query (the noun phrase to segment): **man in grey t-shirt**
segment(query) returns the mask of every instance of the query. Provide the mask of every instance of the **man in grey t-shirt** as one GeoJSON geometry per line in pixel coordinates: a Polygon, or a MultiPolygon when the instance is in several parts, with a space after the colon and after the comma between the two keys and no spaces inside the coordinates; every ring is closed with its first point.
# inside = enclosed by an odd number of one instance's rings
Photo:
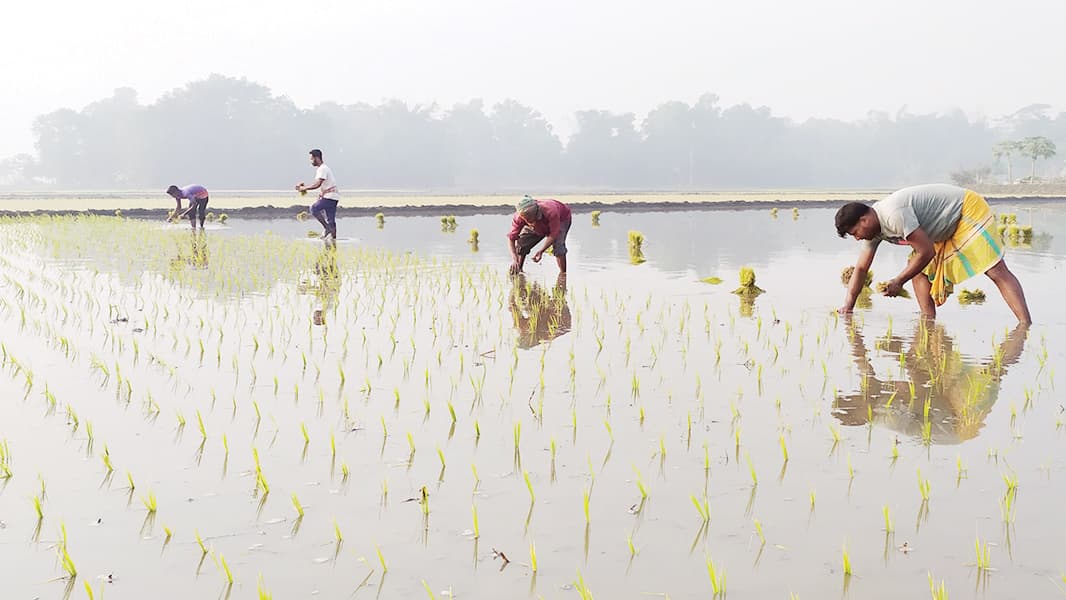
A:
{"type": "Polygon", "coordinates": [[[850,235],[864,242],[848,287],[844,303],[839,312],[851,313],[879,245],[882,241],[911,246],[913,254],[902,272],[887,283],[886,296],[899,296],[904,282],[911,281],[921,313],[934,318],[937,308],[948,296],[944,288],[984,272],[997,286],[1008,305],[1021,323],[1030,324],[1031,318],[1021,285],[1002,259],[1003,251],[996,234],[994,216],[984,199],[973,191],[946,184],[929,184],[903,188],[871,206],[857,202],[848,203],[837,212],[834,223],[841,238],[850,235]]]}

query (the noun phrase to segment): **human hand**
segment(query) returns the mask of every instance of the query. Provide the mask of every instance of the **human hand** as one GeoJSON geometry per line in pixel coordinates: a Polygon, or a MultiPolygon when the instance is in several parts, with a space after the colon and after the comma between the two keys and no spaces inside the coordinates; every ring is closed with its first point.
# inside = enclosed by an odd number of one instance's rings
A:
{"type": "Polygon", "coordinates": [[[521,272],[521,268],[518,263],[519,262],[512,262],[512,263],[509,268],[509,273],[513,275],[513,274],[517,274],[521,272]]]}
{"type": "Polygon", "coordinates": [[[542,250],[535,253],[531,256],[531,260],[535,263],[539,263],[542,258],[544,250],[542,250]]]}
{"type": "Polygon", "coordinates": [[[903,291],[903,285],[895,279],[891,279],[885,283],[882,293],[886,296],[891,297],[895,297],[901,295],[903,291]]]}
{"type": "Polygon", "coordinates": [[[305,192],[305,184],[301,182],[301,183],[296,184],[295,189],[297,191],[301,192],[305,192]]]}

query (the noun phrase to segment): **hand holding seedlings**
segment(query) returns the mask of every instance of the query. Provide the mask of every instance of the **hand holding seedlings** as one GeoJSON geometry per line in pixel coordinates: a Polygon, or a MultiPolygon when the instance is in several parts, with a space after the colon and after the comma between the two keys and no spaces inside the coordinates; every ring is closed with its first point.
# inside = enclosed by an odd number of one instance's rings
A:
{"type": "Polygon", "coordinates": [[[903,288],[901,283],[894,279],[892,279],[885,282],[881,282],[877,284],[877,290],[885,296],[892,297],[900,296],[903,292],[903,288]]]}

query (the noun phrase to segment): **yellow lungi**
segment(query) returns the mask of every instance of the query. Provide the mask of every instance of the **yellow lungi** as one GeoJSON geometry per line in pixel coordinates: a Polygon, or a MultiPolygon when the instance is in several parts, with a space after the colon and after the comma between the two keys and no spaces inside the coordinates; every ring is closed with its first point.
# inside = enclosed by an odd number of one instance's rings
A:
{"type": "Polygon", "coordinates": [[[995,216],[983,196],[966,189],[959,224],[951,238],[934,244],[934,257],[923,271],[931,281],[931,294],[936,306],[943,305],[951,292],[952,287],[976,275],[983,274],[1003,258],[1003,247],[997,231],[995,216]]]}

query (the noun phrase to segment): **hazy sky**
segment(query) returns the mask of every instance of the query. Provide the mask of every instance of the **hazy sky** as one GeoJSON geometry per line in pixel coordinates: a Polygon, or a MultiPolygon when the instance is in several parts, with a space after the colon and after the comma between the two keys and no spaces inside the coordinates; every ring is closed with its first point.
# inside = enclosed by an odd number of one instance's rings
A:
{"type": "Polygon", "coordinates": [[[999,116],[1038,101],[1066,111],[1066,47],[1060,28],[1066,21],[1066,3],[1061,0],[802,0],[685,1],[573,0],[323,0],[185,0],[166,3],[141,0],[1,0],[0,19],[6,26],[0,41],[0,75],[4,76],[0,117],[0,157],[31,150],[33,117],[65,106],[78,109],[124,85],[137,89],[144,104],[173,88],[213,73],[250,78],[308,108],[323,100],[376,103],[388,98],[446,106],[480,96],[490,103],[510,96],[539,110],[565,135],[573,130],[573,111],[591,107],[642,114],[665,100],[693,101],[704,92],[717,93],[725,105],[743,102],[769,106],[777,114],[801,120],[813,116],[859,119],[870,110],[929,112],[959,107],[972,116],[999,116]]]}

